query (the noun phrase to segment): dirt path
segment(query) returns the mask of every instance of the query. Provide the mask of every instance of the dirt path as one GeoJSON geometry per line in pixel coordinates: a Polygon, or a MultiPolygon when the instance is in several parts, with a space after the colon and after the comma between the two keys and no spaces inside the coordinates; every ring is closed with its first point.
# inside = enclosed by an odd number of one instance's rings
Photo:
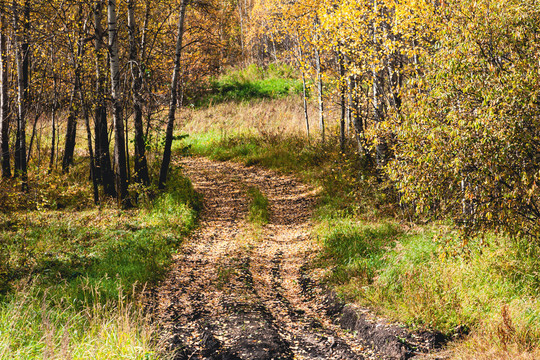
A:
{"type": "Polygon", "coordinates": [[[315,287],[304,272],[304,267],[316,250],[315,242],[310,240],[310,219],[316,194],[313,189],[288,177],[278,175],[274,172],[254,167],[247,168],[230,162],[215,162],[201,158],[188,158],[183,161],[184,171],[192,180],[195,187],[204,197],[204,208],[201,215],[201,225],[177,255],[172,271],[158,292],[159,314],[169,346],[177,351],[176,359],[365,359],[376,357],[353,333],[344,331],[327,315],[328,307],[319,288],[315,287]],[[246,191],[249,186],[256,186],[270,200],[270,224],[257,228],[246,221],[248,206],[246,191]]]}

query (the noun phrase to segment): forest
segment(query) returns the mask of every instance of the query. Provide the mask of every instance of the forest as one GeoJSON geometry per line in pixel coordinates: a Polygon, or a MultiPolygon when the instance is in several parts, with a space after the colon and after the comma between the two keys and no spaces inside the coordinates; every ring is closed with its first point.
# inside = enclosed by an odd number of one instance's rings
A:
{"type": "Polygon", "coordinates": [[[540,359],[540,265],[538,243],[540,232],[540,66],[540,4],[532,0],[121,0],[0,0],[0,359],[223,359],[411,358],[420,359],[540,359]],[[387,324],[393,340],[370,340],[359,330],[345,327],[350,305],[387,324]],[[341,304],[339,312],[325,308],[330,293],[341,304]],[[399,350],[388,350],[382,342],[393,344],[399,350]]]}

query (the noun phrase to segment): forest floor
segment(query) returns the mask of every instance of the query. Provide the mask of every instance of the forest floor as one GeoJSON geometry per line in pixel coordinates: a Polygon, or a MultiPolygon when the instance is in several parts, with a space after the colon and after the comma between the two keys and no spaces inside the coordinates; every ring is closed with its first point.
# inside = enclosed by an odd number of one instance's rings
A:
{"type": "Polygon", "coordinates": [[[248,167],[232,162],[218,162],[198,157],[183,159],[183,173],[191,179],[196,190],[203,195],[204,201],[199,227],[184,244],[175,259],[170,272],[157,291],[157,314],[163,329],[163,336],[177,359],[366,359],[381,358],[404,359],[413,357],[435,359],[441,355],[419,355],[434,346],[439,339],[434,333],[411,334],[399,326],[388,324],[363,310],[348,305],[344,307],[319,281],[318,271],[310,265],[319,251],[317,241],[311,237],[311,216],[317,200],[317,189],[303,184],[292,177],[254,166],[248,167]],[[269,202],[269,220],[267,224],[254,224],[248,220],[249,197],[248,189],[257,187],[269,202]]]}

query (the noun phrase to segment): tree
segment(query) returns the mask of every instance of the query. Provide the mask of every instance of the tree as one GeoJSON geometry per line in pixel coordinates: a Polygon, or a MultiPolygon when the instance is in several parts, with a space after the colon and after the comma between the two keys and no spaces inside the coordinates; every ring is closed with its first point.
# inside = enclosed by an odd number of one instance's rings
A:
{"type": "MultiPolygon", "coordinates": [[[[141,94],[141,90],[143,82],[143,73],[144,65],[138,57],[137,45],[138,31],[135,19],[135,10],[136,0],[128,0],[128,21],[130,50],[129,51],[129,57],[132,80],[132,87],[131,85],[134,119],[134,154],[135,180],[146,185],[150,185],[150,180],[146,156],[146,142],[144,138],[144,134],[142,118],[142,114],[143,100],[141,94]]],[[[145,47],[145,38],[141,38],[141,48],[145,47]]],[[[149,7],[147,3],[147,12],[149,7]]]]}
{"type": "Polygon", "coordinates": [[[513,235],[526,234],[536,237],[540,234],[540,192],[537,184],[540,180],[540,101],[540,76],[537,55],[540,48],[540,40],[537,35],[540,28],[540,8],[535,1],[504,0],[496,2],[484,0],[473,3],[456,0],[448,2],[447,6],[434,9],[428,18],[437,24],[431,46],[425,45],[426,51],[418,63],[421,73],[404,95],[401,121],[393,126],[397,129],[396,160],[389,163],[388,172],[400,190],[404,201],[415,206],[418,211],[440,216],[450,217],[470,235],[488,229],[497,229],[513,235]]]}
{"type": "Polygon", "coordinates": [[[119,204],[123,207],[129,206],[128,193],[127,162],[126,159],[126,146],[124,132],[124,124],[122,116],[122,109],[120,95],[120,77],[119,64],[118,41],[116,6],[116,0],[108,0],[108,22],[109,44],[109,56],[111,80],[111,94],[113,109],[113,123],[115,138],[114,154],[116,170],[115,174],[116,184],[116,190],[119,204]]]}
{"type": "Polygon", "coordinates": [[[116,197],[117,193],[115,187],[114,172],[113,174],[110,158],[107,120],[106,95],[104,66],[105,62],[103,41],[104,33],[102,26],[102,10],[104,3],[102,0],[97,0],[94,5],[94,29],[96,78],[95,105],[95,142],[96,164],[96,178],[102,183],[105,193],[110,196],[116,197]]]}
{"type": "Polygon", "coordinates": [[[25,0],[23,8],[22,30],[20,24],[20,16],[21,7],[16,0],[13,3],[13,10],[15,39],[18,89],[17,94],[17,126],[15,152],[15,175],[21,178],[22,182],[22,191],[28,191],[28,181],[26,155],[26,120],[28,104],[29,81],[30,71],[30,53],[29,35],[30,25],[30,7],[29,0],[25,0]]]}
{"type": "Polygon", "coordinates": [[[171,156],[171,149],[172,145],[175,116],[178,96],[178,83],[180,72],[180,63],[182,51],[182,44],[184,32],[184,22],[186,10],[189,0],[182,0],[180,7],[180,12],[178,22],[177,38],[175,52],[173,73],[170,88],[170,100],[168,117],[163,157],[160,170],[158,186],[161,190],[165,187],[171,156]]]}
{"type": "Polygon", "coordinates": [[[78,100],[81,86],[81,77],[82,57],[84,44],[81,40],[83,37],[83,6],[81,3],[77,12],[78,33],[77,50],[72,52],[74,72],[73,87],[69,104],[69,112],[67,120],[67,126],[65,140],[64,155],[62,163],[62,172],[68,172],[69,168],[73,162],[74,151],[76,143],[77,119],[79,112],[80,105],[77,100],[78,100]]]}
{"type": "Polygon", "coordinates": [[[8,93],[8,65],[7,34],[7,22],[4,13],[5,6],[3,1],[0,11],[0,91],[0,159],[2,171],[2,177],[6,178],[11,177],[10,155],[9,148],[9,133],[10,115],[8,93]]]}

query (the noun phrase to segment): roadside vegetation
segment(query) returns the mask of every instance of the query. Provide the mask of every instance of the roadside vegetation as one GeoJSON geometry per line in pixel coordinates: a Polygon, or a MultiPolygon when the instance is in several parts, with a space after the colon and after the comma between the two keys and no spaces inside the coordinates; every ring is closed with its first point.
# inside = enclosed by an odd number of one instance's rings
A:
{"type": "Polygon", "coordinates": [[[252,101],[249,106],[242,102],[224,103],[213,109],[192,109],[185,112],[186,123],[181,131],[190,134],[183,142],[193,154],[207,156],[214,159],[239,161],[247,165],[260,165],[296,175],[320,188],[320,200],[314,222],[313,237],[321,240],[321,253],[314,266],[323,269],[324,279],[338,290],[344,299],[362,304],[393,320],[404,323],[415,329],[437,329],[454,342],[449,345],[453,359],[493,359],[514,358],[532,359],[540,355],[540,307],[536,299],[540,294],[540,261],[537,247],[525,239],[510,238],[489,231],[480,236],[467,237],[447,219],[434,219],[416,214],[413,209],[400,205],[398,196],[389,183],[379,180],[369,161],[357,153],[356,144],[348,143],[344,153],[339,148],[337,139],[324,142],[306,138],[302,125],[303,115],[300,97],[292,97],[252,101]]]}
{"type": "MultiPolygon", "coordinates": [[[[156,196],[142,196],[152,192],[140,193],[138,207],[128,210],[119,210],[113,201],[94,208],[89,191],[90,183],[83,175],[77,183],[66,188],[62,177],[50,177],[47,185],[33,186],[34,202],[23,210],[21,201],[3,202],[0,218],[0,359],[70,358],[75,359],[158,359],[167,355],[159,341],[158,327],[150,319],[151,298],[148,291],[162,277],[179,245],[195,224],[200,202],[189,181],[181,175],[178,169],[173,169],[167,190],[156,196]]],[[[5,198],[10,200],[8,186],[4,183],[5,198]]],[[[77,168],[71,174],[76,177],[77,168]]]]}

